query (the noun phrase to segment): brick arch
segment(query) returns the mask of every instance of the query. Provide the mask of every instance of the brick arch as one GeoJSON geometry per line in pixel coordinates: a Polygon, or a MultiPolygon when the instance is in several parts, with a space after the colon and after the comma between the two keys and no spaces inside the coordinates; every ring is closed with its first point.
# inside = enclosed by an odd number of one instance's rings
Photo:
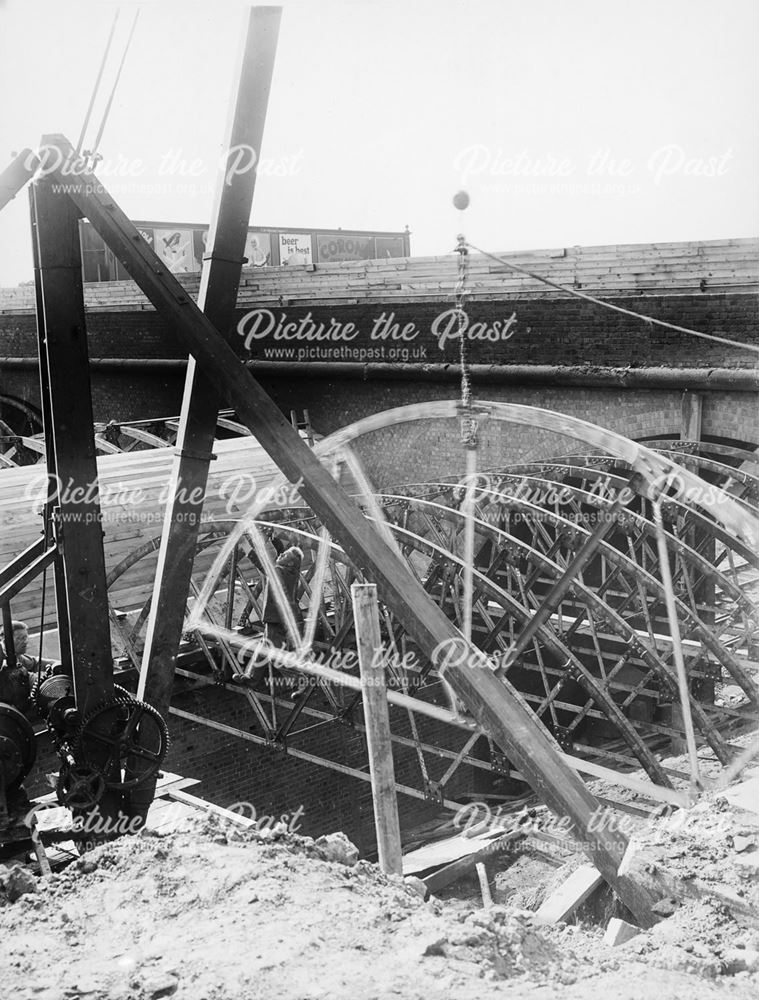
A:
{"type": "Polygon", "coordinates": [[[42,416],[39,408],[18,397],[7,394],[0,393],[0,420],[16,433],[26,435],[38,433],[42,430],[42,416]]]}
{"type": "MultiPolygon", "coordinates": [[[[710,432],[702,433],[700,440],[705,445],[715,444],[750,452],[759,452],[759,441],[736,437],[729,434],[721,434],[716,432],[719,428],[713,428],[710,432]]],[[[650,447],[657,447],[658,442],[666,440],[674,440],[680,437],[680,430],[674,427],[655,434],[638,437],[635,440],[650,447]]]]}

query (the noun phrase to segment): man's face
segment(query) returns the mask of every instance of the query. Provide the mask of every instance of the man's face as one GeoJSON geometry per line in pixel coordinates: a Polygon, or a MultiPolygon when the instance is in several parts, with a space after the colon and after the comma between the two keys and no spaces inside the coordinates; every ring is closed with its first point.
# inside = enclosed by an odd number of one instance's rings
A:
{"type": "Polygon", "coordinates": [[[28,641],[28,631],[25,629],[18,629],[13,631],[13,636],[15,651],[19,654],[23,654],[26,652],[28,641]]]}

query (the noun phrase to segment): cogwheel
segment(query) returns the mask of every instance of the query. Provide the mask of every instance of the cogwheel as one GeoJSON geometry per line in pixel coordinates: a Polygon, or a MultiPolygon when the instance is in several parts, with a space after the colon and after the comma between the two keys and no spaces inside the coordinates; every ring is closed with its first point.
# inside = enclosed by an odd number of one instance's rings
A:
{"type": "Polygon", "coordinates": [[[65,765],[61,768],[56,787],[56,793],[59,804],[74,810],[86,810],[95,806],[101,799],[106,789],[104,778],[100,772],[90,767],[77,765],[71,766],[65,765]]]}
{"type": "Polygon", "coordinates": [[[151,705],[123,695],[119,695],[103,702],[84,717],[71,750],[78,765],[93,768],[104,777],[106,788],[124,790],[135,788],[149,780],[157,773],[169,747],[169,733],[163,718],[151,705]]]}

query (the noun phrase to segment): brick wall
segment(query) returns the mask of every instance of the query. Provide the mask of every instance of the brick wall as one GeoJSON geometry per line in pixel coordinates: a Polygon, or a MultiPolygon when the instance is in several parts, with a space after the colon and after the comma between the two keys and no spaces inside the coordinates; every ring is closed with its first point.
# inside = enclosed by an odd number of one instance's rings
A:
{"type": "MultiPolygon", "coordinates": [[[[756,354],[649,324],[574,298],[514,298],[467,303],[470,324],[483,323],[487,326],[516,314],[508,339],[495,341],[475,338],[469,341],[470,361],[478,363],[622,366],[719,367],[756,367],[756,354]]],[[[359,333],[344,345],[352,350],[397,346],[406,342],[372,338],[372,330],[381,315],[402,327],[412,322],[419,333],[407,346],[427,348],[426,362],[455,361],[458,357],[458,344],[449,339],[441,351],[432,332],[435,319],[453,303],[442,295],[437,301],[314,305],[284,305],[267,309],[275,319],[270,335],[250,341],[250,356],[264,360],[271,349],[294,348],[293,360],[298,360],[297,349],[325,343],[277,336],[276,327],[281,319],[298,324],[308,315],[317,326],[334,318],[345,324],[352,323],[359,333]]],[[[616,304],[678,325],[748,343],[759,345],[759,303],[755,294],[720,293],[696,295],[623,296],[613,299],[616,304]]],[[[158,314],[149,309],[134,308],[120,311],[91,311],[86,314],[91,357],[149,358],[187,356],[177,336],[158,314]]],[[[0,357],[30,357],[36,355],[36,325],[33,313],[0,313],[0,357]]],[[[246,309],[237,309],[235,325],[246,315],[246,309]]],[[[383,360],[356,356],[346,360],[383,360]]]]}
{"type": "MultiPolygon", "coordinates": [[[[475,389],[475,397],[543,407],[584,419],[634,439],[663,434],[680,435],[682,392],[678,390],[514,387],[489,384],[475,389]]],[[[371,414],[392,408],[439,399],[458,398],[457,385],[451,384],[346,379],[270,379],[263,384],[283,410],[307,408],[315,431],[325,435],[371,414]]],[[[418,482],[444,475],[460,474],[464,452],[458,441],[459,430],[456,421],[436,421],[429,423],[421,421],[390,427],[364,437],[356,447],[377,489],[408,482],[418,482]]],[[[532,461],[563,452],[576,453],[588,450],[573,439],[521,426],[495,422],[483,426],[479,464],[481,468],[517,461],[532,461]]],[[[711,391],[704,393],[702,434],[755,444],[759,443],[759,393],[711,391]]]]}
{"type": "MultiPolygon", "coordinates": [[[[561,297],[521,297],[481,300],[474,296],[467,306],[471,323],[487,327],[514,314],[517,320],[507,341],[474,340],[467,343],[471,363],[558,365],[586,365],[590,374],[607,367],[641,367],[756,368],[756,354],[647,324],[576,299],[561,297]]],[[[237,341],[244,356],[264,360],[310,360],[306,352],[319,349],[321,361],[337,358],[336,349],[343,349],[342,360],[457,362],[459,344],[451,339],[440,348],[432,332],[436,316],[452,306],[449,298],[441,294],[437,300],[372,302],[319,305],[287,304],[268,306],[275,325],[284,319],[297,325],[310,315],[312,324],[328,324],[333,317],[343,324],[352,323],[359,333],[347,344],[278,340],[274,332],[260,340],[251,340],[249,352],[243,351],[243,337],[237,341]],[[417,333],[410,343],[371,339],[378,318],[383,315],[401,328],[412,322],[417,333]]],[[[759,345],[759,305],[755,294],[731,292],[688,294],[679,293],[615,297],[617,304],[696,330],[720,334],[741,342],[759,345]]],[[[152,308],[139,306],[101,311],[114,289],[97,289],[101,300],[87,316],[90,358],[180,359],[187,356],[174,332],[152,308]]],[[[92,369],[95,420],[136,419],[169,415],[179,412],[183,373],[164,369],[125,369],[117,372],[92,369]]],[[[36,322],[32,311],[0,311],[0,357],[36,358],[36,322]]],[[[38,376],[33,367],[23,370],[4,368],[0,359],[0,393],[38,403],[38,376]]],[[[409,397],[410,389],[372,384],[361,387],[361,395],[375,399],[374,409],[380,409],[399,395],[409,397]]],[[[245,309],[238,309],[236,323],[245,315],[245,309]]],[[[284,393],[279,380],[277,395],[284,393]]]]}

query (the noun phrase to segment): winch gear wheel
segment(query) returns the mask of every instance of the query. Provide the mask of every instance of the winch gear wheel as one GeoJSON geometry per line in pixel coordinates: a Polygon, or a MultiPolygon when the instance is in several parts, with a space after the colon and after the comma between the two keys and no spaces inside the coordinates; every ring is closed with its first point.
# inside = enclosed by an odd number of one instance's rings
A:
{"type": "Polygon", "coordinates": [[[105,701],[88,713],[82,721],[73,744],[72,751],[78,765],[92,768],[102,776],[107,789],[127,790],[136,788],[152,778],[160,768],[169,746],[169,733],[163,718],[151,705],[120,694],[105,701]]]}

